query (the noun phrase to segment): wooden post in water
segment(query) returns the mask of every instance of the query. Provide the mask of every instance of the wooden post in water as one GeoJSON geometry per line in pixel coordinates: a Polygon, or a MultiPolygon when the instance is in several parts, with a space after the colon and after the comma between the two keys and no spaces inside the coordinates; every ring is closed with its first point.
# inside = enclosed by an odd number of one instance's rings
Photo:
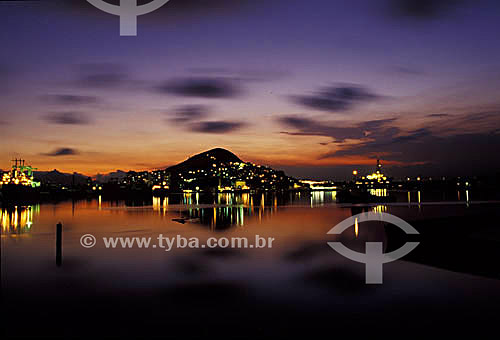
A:
{"type": "Polygon", "coordinates": [[[61,266],[62,264],[62,223],[58,223],[56,227],[56,264],[57,266],[61,266]]]}

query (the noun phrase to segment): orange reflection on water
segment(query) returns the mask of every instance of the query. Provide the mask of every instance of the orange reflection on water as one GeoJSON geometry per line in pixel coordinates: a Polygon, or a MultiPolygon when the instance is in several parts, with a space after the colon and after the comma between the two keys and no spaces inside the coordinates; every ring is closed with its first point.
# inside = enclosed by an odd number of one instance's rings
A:
{"type": "Polygon", "coordinates": [[[358,219],[356,216],[355,221],[355,237],[357,238],[359,234],[359,230],[358,219]]]}
{"type": "Polygon", "coordinates": [[[387,189],[370,189],[370,194],[379,197],[387,197],[388,195],[388,193],[387,189]]]}
{"type": "Polygon", "coordinates": [[[387,212],[387,206],[385,205],[378,205],[374,207],[373,206],[373,210],[376,214],[377,213],[387,212]]]}
{"type": "Polygon", "coordinates": [[[2,232],[3,234],[20,233],[28,232],[31,228],[33,224],[33,212],[38,210],[40,206],[35,206],[17,207],[17,206],[12,209],[8,209],[6,208],[2,209],[0,221],[1,221],[2,232]]]}

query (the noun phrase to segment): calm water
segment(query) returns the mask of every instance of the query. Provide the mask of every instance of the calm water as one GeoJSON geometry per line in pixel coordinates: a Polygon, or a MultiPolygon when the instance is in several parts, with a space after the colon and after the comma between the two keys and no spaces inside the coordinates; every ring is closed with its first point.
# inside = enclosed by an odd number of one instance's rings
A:
{"type": "MultiPolygon", "coordinates": [[[[483,222],[484,217],[496,222],[500,204],[494,202],[478,204],[463,198],[439,204],[426,201],[424,194],[411,193],[409,202],[407,193],[399,193],[404,198],[397,204],[361,206],[335,204],[335,192],[319,192],[311,194],[263,195],[235,194],[205,195],[196,194],[174,195],[145,202],[106,201],[102,199],[2,209],[1,257],[3,309],[7,309],[8,335],[59,335],[92,334],[98,328],[105,334],[138,334],[161,335],[160,326],[167,327],[173,334],[182,335],[187,328],[192,336],[205,336],[216,326],[228,333],[246,329],[240,336],[251,336],[319,331],[334,317],[347,326],[357,324],[378,328],[389,317],[396,318],[397,327],[405,327],[413,322],[404,316],[418,317],[425,327],[441,322],[443,329],[462,319],[478,327],[493,326],[500,297],[500,282],[495,274],[499,258],[481,258],[481,253],[474,257],[486,270],[478,274],[465,265],[462,269],[460,255],[467,252],[466,245],[470,242],[481,249],[500,244],[498,223],[483,222]],[[326,241],[335,241],[337,236],[326,234],[336,223],[363,211],[387,212],[407,220],[417,228],[423,226],[420,254],[384,266],[384,285],[364,284],[364,265],[345,259],[328,247],[326,241]],[[197,237],[203,242],[210,237],[246,237],[251,241],[257,236],[274,238],[273,247],[262,249],[174,249],[168,252],[160,248],[106,249],[101,237],[150,237],[154,239],[160,234],[170,237],[197,237]],[[63,258],[61,267],[55,266],[55,224],[63,223],[63,258]],[[479,221],[470,237],[462,238],[462,226],[453,226],[457,219],[479,221]],[[82,234],[93,234],[97,240],[96,246],[87,250],[79,244],[82,234]],[[27,311],[34,328],[23,327],[18,315],[27,311]],[[90,318],[92,325],[85,330],[78,330],[80,324],[90,318]],[[456,252],[448,262],[438,260],[450,252],[456,252]],[[441,227],[428,227],[426,223],[437,219],[441,227]],[[59,327],[52,322],[55,314],[62,320],[59,327]],[[463,252],[452,245],[463,241],[463,252]],[[116,324],[128,326],[118,330],[116,324]]],[[[406,241],[394,237],[379,223],[362,223],[357,228],[351,228],[337,238],[354,250],[363,251],[366,241],[383,241],[386,247],[398,247],[406,241]]]]}

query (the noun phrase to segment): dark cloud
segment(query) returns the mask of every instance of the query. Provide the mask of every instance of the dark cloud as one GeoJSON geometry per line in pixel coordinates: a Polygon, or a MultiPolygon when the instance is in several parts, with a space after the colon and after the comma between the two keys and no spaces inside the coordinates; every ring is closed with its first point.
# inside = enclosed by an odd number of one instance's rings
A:
{"type": "Polygon", "coordinates": [[[299,129],[304,129],[309,127],[313,127],[318,124],[318,123],[311,119],[293,116],[284,116],[286,117],[281,117],[277,120],[286,126],[299,129]]]}
{"type": "Polygon", "coordinates": [[[468,0],[389,0],[391,14],[392,13],[397,16],[410,17],[420,19],[426,19],[440,17],[460,5],[464,4],[468,0]]]}
{"type": "Polygon", "coordinates": [[[407,132],[401,130],[388,124],[363,138],[359,139],[359,143],[341,145],[338,149],[326,154],[322,158],[350,156],[384,155],[384,159],[410,165],[419,165],[421,171],[427,171],[427,173],[461,175],[486,173],[500,170],[500,158],[496,156],[496,150],[500,150],[500,133],[497,127],[500,123],[500,115],[496,112],[480,112],[451,117],[445,116],[438,127],[434,124],[407,132]],[[469,128],[470,132],[465,131],[464,127],[469,128]]]}
{"type": "Polygon", "coordinates": [[[44,154],[47,156],[60,156],[77,155],[79,152],[77,150],[70,148],[59,148],[49,153],[44,154]]]}
{"type": "Polygon", "coordinates": [[[230,133],[238,130],[242,128],[245,124],[240,122],[218,121],[210,121],[208,122],[203,122],[197,123],[190,125],[190,130],[194,132],[210,133],[221,134],[226,133],[230,133]]]}
{"type": "Polygon", "coordinates": [[[160,86],[159,89],[161,92],[180,96],[207,98],[232,98],[237,96],[242,92],[236,83],[230,79],[222,78],[184,78],[170,81],[160,86]]]}
{"type": "Polygon", "coordinates": [[[384,159],[406,163],[423,163],[434,166],[442,172],[453,173],[458,175],[476,171],[481,168],[496,171],[500,170],[500,158],[494,155],[494,150],[500,150],[500,133],[463,133],[445,136],[440,136],[433,134],[427,130],[423,129],[411,132],[407,135],[389,140],[372,140],[325,155],[324,158],[351,155],[371,155],[384,152],[384,159]]]}
{"type": "Polygon", "coordinates": [[[441,113],[437,113],[435,114],[431,114],[427,115],[427,117],[434,118],[443,118],[451,116],[449,114],[441,113]]]}
{"type": "Polygon", "coordinates": [[[86,125],[92,122],[90,118],[86,114],[78,112],[57,112],[55,113],[51,113],[41,118],[44,120],[52,124],[71,125],[86,125]]]}
{"type": "Polygon", "coordinates": [[[199,120],[208,116],[209,115],[209,111],[208,107],[201,105],[187,105],[176,108],[172,114],[169,115],[174,116],[168,120],[177,123],[187,123],[199,120]]]}
{"type": "Polygon", "coordinates": [[[500,109],[492,110],[493,111],[478,112],[466,114],[457,114],[438,117],[434,116],[434,122],[437,118],[439,124],[433,123],[435,128],[439,128],[440,131],[449,135],[454,134],[462,133],[467,130],[469,133],[489,131],[492,131],[493,127],[497,127],[500,126],[500,109]]]}
{"type": "Polygon", "coordinates": [[[385,145],[391,144],[406,143],[416,141],[418,141],[426,137],[432,136],[432,132],[427,128],[423,128],[415,130],[414,130],[409,133],[406,135],[391,138],[391,140],[387,141],[382,141],[382,144],[387,144],[385,145]]]}
{"type": "Polygon", "coordinates": [[[100,64],[83,64],[78,66],[77,73],[77,85],[84,87],[101,89],[106,88],[112,88],[121,87],[131,82],[129,75],[121,65],[109,63],[104,63],[100,64]]]}
{"type": "Polygon", "coordinates": [[[374,100],[379,97],[369,90],[361,86],[355,85],[342,85],[340,86],[334,86],[326,87],[310,95],[293,96],[291,97],[292,101],[305,107],[311,109],[330,112],[336,112],[349,110],[353,106],[358,103],[366,102],[374,100]]]}
{"type": "Polygon", "coordinates": [[[369,136],[393,136],[400,130],[389,125],[397,119],[392,118],[368,121],[349,126],[334,126],[328,123],[312,119],[294,116],[284,116],[277,119],[282,125],[295,129],[297,131],[284,131],[283,134],[305,136],[320,136],[331,137],[334,142],[342,142],[347,139],[360,139],[369,136]]]}
{"type": "Polygon", "coordinates": [[[170,116],[174,116],[167,121],[170,122],[181,124],[190,131],[194,132],[211,133],[217,134],[230,133],[240,129],[246,124],[240,122],[222,121],[224,120],[216,121],[199,121],[211,115],[208,107],[201,105],[187,105],[176,108],[170,116]]]}
{"type": "Polygon", "coordinates": [[[96,96],[73,95],[61,94],[57,94],[55,95],[47,95],[42,97],[42,100],[46,101],[53,104],[70,105],[94,104],[100,101],[96,96]]]}
{"type": "Polygon", "coordinates": [[[283,132],[289,135],[312,136],[323,136],[332,138],[332,142],[328,143],[322,142],[323,147],[335,143],[335,149],[324,154],[319,158],[324,159],[350,156],[373,157],[381,156],[386,161],[398,162],[408,166],[402,166],[394,173],[405,174],[473,175],[493,173],[500,170],[500,158],[496,154],[500,147],[500,115],[498,111],[488,111],[455,116],[439,115],[440,123],[437,127],[430,119],[429,125],[409,131],[404,131],[395,125],[397,119],[387,119],[370,121],[358,123],[352,126],[337,126],[312,119],[292,116],[280,117],[278,122],[297,131],[283,132]],[[356,143],[346,142],[347,139],[355,139],[356,143]],[[471,131],[466,133],[464,126],[471,131]]]}

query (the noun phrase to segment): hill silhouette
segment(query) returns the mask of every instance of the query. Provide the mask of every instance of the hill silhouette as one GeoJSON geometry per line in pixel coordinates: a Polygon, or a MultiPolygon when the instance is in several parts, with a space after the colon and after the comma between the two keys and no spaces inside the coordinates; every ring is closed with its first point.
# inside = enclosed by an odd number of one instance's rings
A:
{"type": "Polygon", "coordinates": [[[43,183],[50,183],[66,185],[70,185],[75,184],[77,185],[82,184],[86,184],[88,177],[82,174],[76,173],[70,174],[72,173],[62,173],[55,169],[51,171],[34,171],[33,174],[35,178],[43,183]]]}
{"type": "Polygon", "coordinates": [[[211,168],[215,164],[228,164],[231,162],[235,162],[242,163],[243,161],[234,154],[226,149],[220,148],[216,148],[197,154],[178,164],[167,168],[167,171],[182,171],[186,169],[202,169],[211,168]]]}

